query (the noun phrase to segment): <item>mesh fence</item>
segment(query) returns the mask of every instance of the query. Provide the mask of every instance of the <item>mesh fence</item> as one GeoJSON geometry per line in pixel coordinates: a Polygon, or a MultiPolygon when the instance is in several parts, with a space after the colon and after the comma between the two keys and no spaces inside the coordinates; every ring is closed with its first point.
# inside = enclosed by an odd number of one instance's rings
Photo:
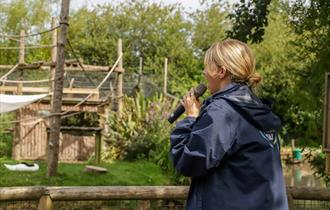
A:
{"type": "Polygon", "coordinates": [[[38,200],[33,200],[29,201],[0,201],[0,210],[37,210],[38,208],[38,200]]]}
{"type": "MultiPolygon", "coordinates": [[[[111,200],[107,201],[53,201],[53,210],[181,210],[185,208],[185,201],[179,200],[150,200],[152,201],[146,200],[111,200]]],[[[0,210],[38,210],[38,201],[0,201],[0,210]]]]}
{"type": "Polygon", "coordinates": [[[293,201],[294,207],[292,210],[329,210],[330,208],[330,201],[326,201],[312,200],[295,200],[293,201]]]}
{"type": "MultiPolygon", "coordinates": [[[[183,210],[185,207],[185,201],[181,200],[121,200],[98,201],[53,201],[53,210],[183,210]]],[[[330,201],[306,200],[294,200],[294,206],[292,210],[330,210],[330,201]]],[[[0,210],[38,210],[38,201],[0,201],[0,210]]]]}

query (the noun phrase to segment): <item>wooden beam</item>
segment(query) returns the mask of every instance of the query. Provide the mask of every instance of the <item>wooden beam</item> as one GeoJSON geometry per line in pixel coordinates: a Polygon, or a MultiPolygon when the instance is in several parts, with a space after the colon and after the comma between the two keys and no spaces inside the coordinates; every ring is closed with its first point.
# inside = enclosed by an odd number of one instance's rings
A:
{"type": "MultiPolygon", "coordinates": [[[[77,187],[73,186],[63,187],[38,187],[33,186],[29,187],[0,187],[0,201],[29,200],[36,200],[45,195],[49,195],[53,201],[64,200],[72,201],[77,200],[137,200],[180,199],[184,200],[187,196],[189,188],[188,186],[93,186],[89,187],[85,186],[77,187]]],[[[295,187],[287,187],[287,194],[293,197],[290,199],[305,200],[330,201],[330,189],[328,188],[295,187]]]]}
{"type": "Polygon", "coordinates": [[[188,187],[184,186],[98,186],[96,187],[51,187],[47,188],[53,200],[110,200],[146,200],[169,199],[186,199],[188,191],[188,187]]]}
{"type": "Polygon", "coordinates": [[[20,200],[38,200],[45,192],[45,187],[5,187],[1,188],[0,186],[0,201],[9,200],[7,201],[20,200]]]}

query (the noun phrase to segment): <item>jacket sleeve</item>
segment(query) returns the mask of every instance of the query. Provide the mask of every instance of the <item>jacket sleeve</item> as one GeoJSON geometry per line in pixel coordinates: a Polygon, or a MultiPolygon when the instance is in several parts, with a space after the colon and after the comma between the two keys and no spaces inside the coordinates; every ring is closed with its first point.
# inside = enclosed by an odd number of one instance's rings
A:
{"type": "Polygon", "coordinates": [[[171,142],[170,155],[177,171],[185,176],[200,176],[206,173],[210,169],[218,166],[222,158],[231,147],[234,141],[235,135],[235,131],[237,130],[238,120],[233,118],[236,117],[228,112],[229,111],[222,107],[218,106],[209,107],[209,109],[196,119],[192,117],[188,117],[177,123],[176,127],[172,132],[170,138],[171,142]]]}

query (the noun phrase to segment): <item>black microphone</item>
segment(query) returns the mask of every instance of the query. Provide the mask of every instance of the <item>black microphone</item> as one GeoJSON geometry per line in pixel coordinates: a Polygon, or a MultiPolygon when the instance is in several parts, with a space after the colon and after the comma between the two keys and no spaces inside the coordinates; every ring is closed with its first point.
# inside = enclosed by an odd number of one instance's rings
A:
{"type": "MultiPolygon", "coordinates": [[[[180,104],[173,113],[172,112],[168,118],[168,120],[171,124],[172,123],[178,119],[185,111],[185,110],[184,106],[180,104]]],[[[197,98],[204,94],[206,91],[207,87],[203,84],[199,84],[195,89],[194,87],[194,96],[197,98]]]]}

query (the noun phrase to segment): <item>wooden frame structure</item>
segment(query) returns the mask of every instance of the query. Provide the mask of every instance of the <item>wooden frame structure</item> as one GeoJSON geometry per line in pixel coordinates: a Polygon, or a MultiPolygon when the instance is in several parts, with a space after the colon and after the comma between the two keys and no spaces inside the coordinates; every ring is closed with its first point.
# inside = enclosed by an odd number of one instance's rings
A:
{"type": "MultiPolygon", "coordinates": [[[[115,109],[119,114],[122,109],[123,95],[123,73],[124,71],[122,59],[122,42],[120,38],[118,41],[118,59],[114,66],[99,66],[83,64],[80,60],[66,60],[64,67],[65,72],[83,72],[108,72],[107,77],[113,72],[117,73],[116,91],[113,99],[109,97],[105,99],[100,98],[100,88],[101,84],[95,88],[77,88],[73,87],[74,80],[71,80],[70,87],[63,89],[62,108],[62,112],[66,113],[73,112],[97,112],[100,116],[99,124],[102,130],[96,132],[95,128],[83,128],[84,132],[80,133],[89,136],[93,132],[97,140],[100,133],[109,132],[109,129],[105,119],[107,118],[110,100],[114,100],[115,109]]],[[[0,93],[15,94],[19,95],[28,94],[34,94],[51,93],[53,89],[56,64],[57,50],[57,29],[54,17],[52,20],[52,30],[48,31],[52,33],[52,45],[33,46],[33,48],[44,47],[51,48],[51,61],[41,61],[29,64],[25,62],[25,49],[31,47],[25,45],[25,39],[28,35],[22,30],[19,37],[19,47],[11,47],[19,50],[18,57],[18,62],[14,67],[9,65],[0,65],[0,70],[12,69],[0,78],[0,93]],[[23,72],[24,71],[32,71],[35,70],[44,70],[49,72],[49,82],[43,80],[37,81],[24,81],[21,75],[18,81],[7,80],[8,75],[15,71],[23,72]],[[30,87],[24,86],[24,84],[39,83],[47,83],[44,87],[30,87]]],[[[17,160],[24,159],[46,159],[47,143],[47,128],[49,125],[49,119],[40,116],[40,111],[49,112],[51,108],[51,99],[52,95],[48,96],[37,103],[31,104],[21,109],[16,111],[15,122],[12,157],[17,160]],[[38,120],[28,120],[34,118],[41,118],[38,120]]],[[[99,161],[100,148],[100,140],[95,141],[93,136],[88,138],[93,138],[96,155],[96,161],[99,161]]],[[[60,140],[60,144],[66,141],[64,137],[68,135],[67,129],[63,134],[60,140]]],[[[82,136],[72,135],[78,141],[82,136]]],[[[108,137],[108,134],[103,135],[108,137]]]]}

